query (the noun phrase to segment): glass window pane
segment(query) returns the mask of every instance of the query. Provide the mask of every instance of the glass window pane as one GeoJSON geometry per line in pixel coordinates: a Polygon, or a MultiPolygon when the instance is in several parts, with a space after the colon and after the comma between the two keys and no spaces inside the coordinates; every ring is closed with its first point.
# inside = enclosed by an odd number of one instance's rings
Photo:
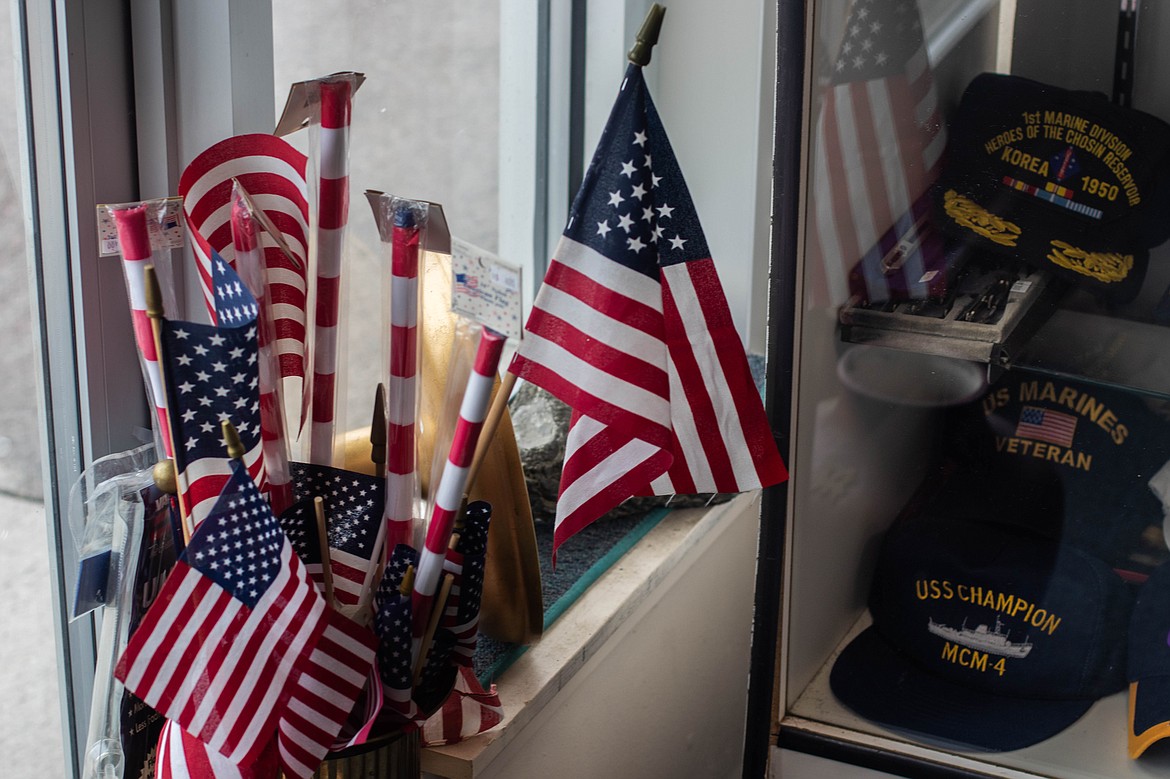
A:
{"type": "MultiPolygon", "coordinates": [[[[341,71],[364,72],[366,80],[354,96],[350,142],[350,207],[347,237],[348,273],[347,394],[347,430],[368,425],[381,358],[380,269],[383,256],[371,211],[362,194],[368,189],[442,204],[453,234],[493,252],[498,247],[499,73],[499,2],[461,3],[450,0],[427,4],[367,3],[339,6],[293,0],[277,0],[273,4],[276,110],[280,114],[291,83],[341,71]]],[[[308,152],[307,133],[301,131],[288,139],[308,152]]]]}
{"type": "MultiPolygon", "coordinates": [[[[0,752],[6,755],[6,770],[17,776],[62,775],[64,767],[57,666],[44,512],[36,397],[35,360],[31,321],[18,129],[19,111],[0,111],[0,289],[5,290],[5,305],[0,308],[0,330],[6,334],[0,344],[0,569],[6,572],[4,640],[0,642],[0,699],[8,703],[0,709],[0,752]]],[[[0,59],[0,99],[7,105],[15,105],[19,97],[10,13],[0,15],[0,45],[7,49],[0,59]]]]}

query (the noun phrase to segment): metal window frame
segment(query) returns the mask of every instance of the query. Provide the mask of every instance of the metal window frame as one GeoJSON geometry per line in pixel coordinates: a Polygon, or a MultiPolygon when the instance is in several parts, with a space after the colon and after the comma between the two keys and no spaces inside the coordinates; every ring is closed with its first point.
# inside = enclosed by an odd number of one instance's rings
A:
{"type": "MultiPolygon", "coordinates": [[[[97,627],[94,617],[68,621],[69,590],[78,561],[67,515],[70,489],[85,466],[103,455],[135,447],[150,423],[135,349],[120,264],[115,258],[98,258],[95,206],[173,193],[181,166],[207,144],[238,131],[271,131],[274,84],[271,70],[256,65],[272,61],[271,5],[267,2],[216,0],[182,3],[171,0],[56,0],[52,3],[18,1],[12,7],[20,91],[21,170],[34,320],[31,327],[39,349],[39,407],[48,542],[67,776],[81,776],[93,683],[97,627]]],[[[188,304],[198,285],[188,283],[188,304]]]]}

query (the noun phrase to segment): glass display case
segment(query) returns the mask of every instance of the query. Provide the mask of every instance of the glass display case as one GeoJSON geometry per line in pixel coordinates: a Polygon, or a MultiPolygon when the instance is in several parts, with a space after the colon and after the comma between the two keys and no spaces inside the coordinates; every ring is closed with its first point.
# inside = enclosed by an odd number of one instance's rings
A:
{"type": "Polygon", "coordinates": [[[846,764],[899,775],[1150,776],[1170,774],[1170,697],[1158,689],[1170,674],[1167,568],[1165,465],[1170,458],[1170,352],[1165,329],[1170,313],[1170,92],[1164,79],[1170,13],[1148,2],[1077,3],[1031,0],[834,0],[781,5],[770,366],[771,403],[775,432],[790,441],[791,481],[765,495],[745,776],[766,764],[772,776],[841,775],[846,764]]]}

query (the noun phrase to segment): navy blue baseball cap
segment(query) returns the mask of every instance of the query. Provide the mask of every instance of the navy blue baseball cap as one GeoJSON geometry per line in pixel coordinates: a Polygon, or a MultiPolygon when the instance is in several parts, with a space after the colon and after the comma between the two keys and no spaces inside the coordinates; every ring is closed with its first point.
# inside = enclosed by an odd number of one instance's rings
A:
{"type": "Polygon", "coordinates": [[[830,678],[832,691],[841,702],[863,717],[891,727],[978,750],[999,751],[1019,749],[1051,737],[1079,719],[1098,698],[1122,690],[1126,683],[1126,639],[1133,598],[1129,588],[1106,563],[1076,549],[1015,526],[925,515],[896,523],[886,536],[878,560],[869,601],[873,624],[848,644],[835,661],[830,678]]]}
{"type": "Polygon", "coordinates": [[[1129,713],[1128,750],[1131,758],[1137,758],[1151,745],[1170,736],[1170,564],[1162,564],[1148,579],[1138,594],[1130,625],[1128,674],[1129,682],[1129,713]]]}
{"type": "Polygon", "coordinates": [[[1165,218],[1170,202],[1170,125],[1149,114],[1114,104],[1100,93],[1068,90],[1016,76],[987,73],[972,80],[948,129],[947,159],[934,189],[937,217],[944,230],[977,247],[1043,268],[1109,301],[1124,302],[1138,294],[1146,271],[1149,249],[1170,238],[1170,221],[1165,218]]]}
{"type": "Polygon", "coordinates": [[[1170,555],[1158,532],[1163,524],[1163,503],[1150,488],[1149,481],[1170,459],[1170,424],[1158,406],[1137,395],[1090,383],[1018,369],[1006,371],[977,402],[951,410],[947,432],[948,450],[961,462],[955,487],[948,486],[952,504],[961,508],[973,502],[981,503],[985,519],[1019,524],[1043,532],[1105,561],[1132,581],[1141,581],[1170,555]]]}

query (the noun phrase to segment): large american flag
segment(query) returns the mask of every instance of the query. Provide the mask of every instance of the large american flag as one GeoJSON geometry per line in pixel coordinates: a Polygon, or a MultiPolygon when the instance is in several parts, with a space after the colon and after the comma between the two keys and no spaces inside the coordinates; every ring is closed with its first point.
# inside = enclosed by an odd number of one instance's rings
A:
{"type": "Polygon", "coordinates": [[[308,205],[306,177],[307,157],[279,137],[263,134],[232,136],[208,148],[187,166],[180,178],[179,186],[209,313],[215,317],[211,259],[213,250],[235,265],[231,229],[232,178],[237,179],[268,220],[276,228],[297,261],[291,261],[265,231],[262,240],[276,348],[283,376],[304,377],[308,246],[308,205]]]}
{"type": "Polygon", "coordinates": [[[551,392],[573,408],[554,531],[554,547],[633,494],[730,493],[771,485],[788,476],[774,441],[687,187],[638,66],[630,66],[593,160],[572,207],[569,221],[538,294],[511,371],[551,392]]]}
{"type": "Polygon", "coordinates": [[[219,501],[195,533],[116,666],[116,677],[148,704],[239,766],[255,763],[273,738],[277,738],[281,765],[287,777],[309,777],[318,766],[357,699],[373,661],[376,641],[371,633],[327,608],[256,487],[238,461],[233,461],[232,474],[219,501]]]}
{"type": "MultiPolygon", "coordinates": [[[[914,246],[922,223],[907,213],[936,178],[946,140],[936,98],[918,10],[913,0],[855,0],[818,114],[813,159],[812,294],[808,297],[812,304],[835,307],[849,299],[848,272],[893,227],[898,227],[897,239],[914,246]]],[[[924,269],[920,251],[908,257],[903,269],[907,278],[918,279],[924,269]]],[[[871,290],[871,299],[882,297],[871,290]]]]}
{"type": "Polygon", "coordinates": [[[181,498],[193,527],[206,517],[232,473],[222,435],[222,421],[232,422],[246,451],[243,459],[254,479],[264,488],[263,453],[259,407],[259,371],[255,299],[225,260],[213,253],[212,269],[219,326],[164,319],[161,338],[176,469],[181,498]]]}

